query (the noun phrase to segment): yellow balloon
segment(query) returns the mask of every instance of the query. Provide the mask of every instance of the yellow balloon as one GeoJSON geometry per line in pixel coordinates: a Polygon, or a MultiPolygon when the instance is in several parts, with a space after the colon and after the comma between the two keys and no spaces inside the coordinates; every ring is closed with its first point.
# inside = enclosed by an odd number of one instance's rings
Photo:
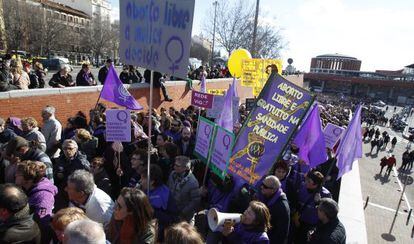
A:
{"type": "Polygon", "coordinates": [[[230,56],[228,62],[228,66],[229,70],[233,77],[239,78],[242,74],[242,60],[245,59],[250,59],[252,58],[251,55],[248,50],[244,49],[238,49],[234,51],[233,51],[230,56]]]}

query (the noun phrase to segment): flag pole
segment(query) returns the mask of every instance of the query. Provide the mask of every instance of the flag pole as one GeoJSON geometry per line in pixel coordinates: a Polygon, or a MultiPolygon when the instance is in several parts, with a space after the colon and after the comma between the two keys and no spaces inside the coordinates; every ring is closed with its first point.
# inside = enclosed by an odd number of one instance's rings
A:
{"type": "Polygon", "coordinates": [[[151,149],[151,145],[152,133],[151,135],[152,127],[152,117],[153,97],[153,86],[154,72],[155,71],[151,70],[150,81],[150,90],[149,109],[149,116],[148,121],[149,119],[148,126],[148,146],[147,166],[147,196],[149,196],[150,186],[150,167],[151,149]]]}

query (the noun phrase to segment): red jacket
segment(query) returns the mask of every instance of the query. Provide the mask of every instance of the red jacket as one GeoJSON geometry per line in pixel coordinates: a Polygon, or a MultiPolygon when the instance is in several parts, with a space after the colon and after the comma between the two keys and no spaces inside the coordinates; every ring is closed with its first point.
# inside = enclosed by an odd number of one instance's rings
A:
{"type": "Polygon", "coordinates": [[[388,157],[387,164],[390,168],[391,167],[395,165],[396,165],[396,159],[394,157],[390,157],[389,159],[388,157]]]}

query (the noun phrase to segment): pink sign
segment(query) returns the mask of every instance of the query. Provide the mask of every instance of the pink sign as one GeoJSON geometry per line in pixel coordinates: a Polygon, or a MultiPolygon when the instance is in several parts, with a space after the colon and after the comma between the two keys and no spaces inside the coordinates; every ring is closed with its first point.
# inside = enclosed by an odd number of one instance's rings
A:
{"type": "Polygon", "coordinates": [[[213,101],[214,95],[205,93],[198,92],[193,90],[192,93],[192,95],[191,104],[195,106],[207,109],[211,109],[213,105],[213,101]]]}

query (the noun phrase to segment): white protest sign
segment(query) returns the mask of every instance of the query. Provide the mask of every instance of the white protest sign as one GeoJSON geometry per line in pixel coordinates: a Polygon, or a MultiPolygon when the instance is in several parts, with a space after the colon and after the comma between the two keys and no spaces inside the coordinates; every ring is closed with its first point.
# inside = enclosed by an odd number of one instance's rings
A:
{"type": "Polygon", "coordinates": [[[182,78],[187,78],[191,40],[191,35],[195,0],[120,0],[120,56],[123,63],[135,65],[168,74],[182,78]]]}
{"type": "Polygon", "coordinates": [[[331,123],[328,123],[324,129],[324,134],[326,146],[327,147],[331,149],[333,149],[333,148],[340,138],[342,134],[345,129],[339,126],[335,125],[331,123]]]}
{"type": "Polygon", "coordinates": [[[131,121],[130,110],[123,110],[113,109],[106,111],[106,141],[115,142],[113,141],[126,142],[131,142],[131,121]]]}
{"type": "MultiPolygon", "coordinates": [[[[219,118],[221,113],[223,109],[224,104],[225,96],[214,95],[213,103],[213,107],[212,108],[207,110],[207,117],[212,118],[219,118]]],[[[233,119],[235,122],[237,117],[238,119],[239,115],[239,102],[240,98],[238,97],[233,97],[233,119]]]]}

